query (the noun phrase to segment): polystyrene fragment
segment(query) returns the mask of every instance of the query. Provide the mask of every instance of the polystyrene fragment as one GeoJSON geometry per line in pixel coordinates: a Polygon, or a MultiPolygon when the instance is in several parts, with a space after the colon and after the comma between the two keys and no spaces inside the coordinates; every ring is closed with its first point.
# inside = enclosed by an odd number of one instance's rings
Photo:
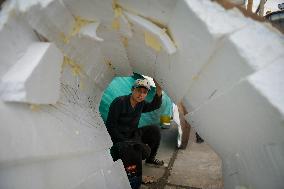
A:
{"type": "Polygon", "coordinates": [[[56,103],[59,97],[60,87],[60,76],[61,66],[63,59],[61,52],[56,48],[54,44],[48,43],[43,43],[39,42],[31,45],[28,49],[24,56],[20,58],[14,66],[2,77],[0,86],[1,96],[2,100],[9,101],[14,101],[30,103],[41,104],[52,104],[56,103]]]}
{"type": "MultiPolygon", "coordinates": [[[[155,41],[155,44],[158,43],[160,43],[163,48],[168,54],[172,54],[176,52],[176,48],[174,44],[169,37],[165,31],[157,26],[151,22],[141,17],[128,12],[124,11],[124,13],[131,23],[136,25],[145,32],[149,32],[150,33],[156,37],[158,41],[155,41]]],[[[154,42],[151,42],[151,44],[154,43],[154,42]]],[[[158,46],[157,45],[153,45],[156,46],[158,46]]],[[[151,46],[152,48],[152,45],[151,46]]]]}

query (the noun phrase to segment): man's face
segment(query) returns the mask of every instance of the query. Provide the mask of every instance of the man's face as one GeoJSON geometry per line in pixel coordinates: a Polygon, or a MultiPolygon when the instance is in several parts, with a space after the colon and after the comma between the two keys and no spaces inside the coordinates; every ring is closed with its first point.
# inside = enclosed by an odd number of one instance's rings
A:
{"type": "Polygon", "coordinates": [[[148,90],[146,88],[142,87],[137,87],[139,88],[134,88],[132,92],[133,101],[134,100],[137,102],[142,102],[145,98],[147,96],[148,90]]]}

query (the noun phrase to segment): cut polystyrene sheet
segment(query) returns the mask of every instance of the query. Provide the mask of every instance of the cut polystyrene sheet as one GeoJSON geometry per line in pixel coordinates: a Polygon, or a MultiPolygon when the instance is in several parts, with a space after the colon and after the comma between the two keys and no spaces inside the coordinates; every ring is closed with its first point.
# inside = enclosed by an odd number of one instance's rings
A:
{"type": "Polygon", "coordinates": [[[125,9],[148,18],[158,23],[165,25],[167,25],[171,17],[174,7],[176,6],[177,0],[165,0],[161,1],[157,0],[145,0],[141,1],[137,0],[118,0],[117,3],[125,9]]]}
{"type": "Polygon", "coordinates": [[[28,105],[22,104],[8,104],[1,102],[0,106],[1,114],[1,122],[6,123],[6,124],[1,124],[0,130],[2,134],[6,134],[7,137],[1,137],[1,142],[0,147],[1,151],[0,160],[1,164],[7,161],[8,162],[25,159],[33,159],[36,157],[54,157],[65,156],[69,154],[74,154],[84,152],[98,151],[110,148],[112,143],[104,125],[98,125],[96,120],[93,116],[95,112],[90,112],[88,108],[82,104],[73,104],[72,99],[76,96],[76,92],[72,92],[73,88],[65,88],[69,93],[62,94],[71,101],[66,101],[55,106],[41,107],[36,111],[31,110],[28,105]],[[9,146],[14,149],[13,151],[6,147],[9,146]],[[17,115],[17,119],[13,118],[15,113],[17,115]],[[4,127],[7,123],[8,127],[4,127]]]}
{"type": "Polygon", "coordinates": [[[284,141],[283,136],[284,132],[283,121],[283,99],[284,83],[283,76],[284,72],[283,59],[279,59],[263,69],[237,84],[224,94],[208,102],[197,110],[186,116],[187,119],[192,126],[196,127],[198,131],[201,135],[220,155],[223,161],[223,172],[225,184],[225,188],[233,188],[237,185],[249,186],[253,188],[284,188],[283,178],[284,174],[284,154],[283,147],[284,141]]]}
{"type": "Polygon", "coordinates": [[[132,33],[132,29],[130,24],[126,17],[122,14],[121,16],[120,14],[120,27],[119,31],[122,36],[129,38],[131,38],[133,34],[132,33]]]}
{"type": "Polygon", "coordinates": [[[23,15],[27,21],[36,32],[42,36],[47,40],[52,41],[60,48],[62,48],[65,44],[69,42],[69,39],[73,29],[73,27],[75,24],[74,20],[72,16],[70,18],[70,14],[66,8],[64,9],[66,14],[67,15],[62,17],[71,19],[71,20],[65,22],[64,24],[64,20],[59,19],[56,23],[57,18],[52,16],[53,15],[49,12],[55,11],[55,12],[54,14],[61,14],[57,12],[56,11],[60,11],[60,9],[56,9],[54,10],[50,7],[49,6],[45,7],[43,7],[39,4],[34,5],[30,7],[29,6],[27,11],[23,13],[23,15]],[[61,27],[57,27],[56,25],[61,25],[61,27]],[[63,26],[67,23],[66,28],[63,26]]]}
{"type": "Polygon", "coordinates": [[[152,77],[154,77],[154,67],[156,60],[156,55],[157,57],[155,50],[146,46],[143,34],[134,32],[132,38],[128,39],[126,49],[129,60],[134,72],[143,74],[152,77]]]}
{"type": "Polygon", "coordinates": [[[270,29],[259,23],[255,23],[232,34],[223,40],[215,54],[207,64],[202,69],[192,85],[191,85],[187,94],[184,98],[184,101],[187,106],[187,111],[193,111],[200,106],[200,105],[213,97],[223,93],[227,89],[248,75],[272,63],[276,59],[280,57],[284,58],[284,45],[282,42],[283,37],[279,34],[273,33],[270,29]]]}
{"type": "MultiPolygon", "coordinates": [[[[174,69],[168,71],[166,75],[174,75],[174,73],[178,73],[178,77],[173,78],[168,85],[174,89],[175,94],[174,101],[180,101],[187,91],[190,85],[202,67],[208,60],[218,46],[218,42],[227,35],[245,26],[248,21],[244,17],[237,13],[228,12],[218,5],[210,1],[196,0],[189,1],[178,1],[172,17],[169,23],[169,27],[173,38],[177,47],[179,54],[173,58],[170,63],[174,65],[174,69]]],[[[163,61],[159,63],[159,56],[156,63],[163,65],[163,61]]]]}
{"type": "Polygon", "coordinates": [[[30,103],[41,104],[52,104],[56,103],[59,98],[60,84],[60,77],[61,65],[63,60],[63,56],[60,51],[56,48],[54,44],[48,43],[43,43],[39,42],[33,44],[29,46],[27,51],[23,57],[19,59],[15,65],[3,76],[0,85],[0,91],[1,99],[7,101],[13,101],[30,103]]]}
{"type": "Polygon", "coordinates": [[[176,48],[174,44],[170,38],[165,31],[154,24],[150,21],[143,18],[134,14],[125,11],[122,13],[124,13],[130,22],[132,24],[144,33],[146,45],[149,46],[157,51],[165,50],[168,54],[172,54],[176,52],[176,48]],[[161,46],[158,49],[157,46],[161,46]]]}
{"type": "Polygon", "coordinates": [[[24,19],[19,16],[16,15],[11,13],[11,10],[8,10],[8,12],[6,16],[1,15],[0,28],[0,42],[1,40],[0,47],[0,79],[17,61],[17,60],[25,54],[28,46],[37,41],[39,40],[31,28],[27,24],[24,19]]]}
{"type": "Polygon", "coordinates": [[[110,25],[114,17],[113,8],[113,1],[111,0],[103,0],[105,1],[97,0],[79,0],[81,1],[73,0],[63,0],[63,1],[67,8],[71,11],[72,15],[74,15],[90,20],[92,20],[100,22],[104,24],[110,25]]]}
{"type": "Polygon", "coordinates": [[[5,168],[2,167],[0,171],[0,188],[21,188],[25,189],[46,187],[51,188],[60,188],[64,189],[73,188],[79,188],[75,186],[86,186],[84,188],[90,189],[99,186],[107,185],[102,181],[104,179],[103,174],[95,174],[98,172],[113,163],[110,154],[105,150],[103,151],[88,153],[69,154],[68,156],[61,156],[59,159],[58,156],[42,157],[41,158],[29,159],[27,164],[23,164],[19,165],[20,160],[17,164],[9,163],[11,164],[6,164],[5,168]],[[95,179],[92,175],[95,175],[102,180],[95,180],[99,182],[97,183],[85,184],[90,178],[95,179]],[[33,182],[27,182],[27,180],[33,180],[33,182]],[[93,163],[95,162],[101,162],[99,163],[93,163]],[[41,174],[44,172],[46,174],[41,174]],[[57,157],[58,159],[53,158],[57,157]]]}
{"type": "Polygon", "coordinates": [[[169,37],[165,31],[146,19],[130,13],[124,12],[129,20],[133,25],[133,38],[128,39],[128,43],[127,47],[126,47],[129,59],[135,72],[144,74],[149,76],[154,77],[155,73],[155,69],[156,59],[158,54],[164,52],[168,54],[172,54],[176,52],[176,49],[174,44],[169,37]]]}
{"type": "Polygon", "coordinates": [[[130,184],[125,171],[123,163],[121,160],[117,160],[119,161],[114,162],[114,164],[111,168],[104,171],[104,174],[107,185],[107,188],[127,189],[127,188],[131,189],[130,184]]]}
{"type": "Polygon", "coordinates": [[[101,50],[105,58],[105,60],[113,70],[116,75],[119,76],[127,76],[132,75],[133,72],[131,67],[130,64],[125,47],[123,43],[123,37],[118,33],[115,31],[109,28],[102,26],[98,28],[98,35],[102,37],[104,41],[101,45],[101,50]]]}
{"type": "Polygon", "coordinates": [[[86,26],[85,26],[82,28],[81,29],[79,33],[79,36],[85,36],[90,38],[96,41],[100,41],[101,42],[104,40],[98,36],[97,37],[96,31],[99,25],[99,22],[94,22],[96,23],[89,24],[86,26]]]}

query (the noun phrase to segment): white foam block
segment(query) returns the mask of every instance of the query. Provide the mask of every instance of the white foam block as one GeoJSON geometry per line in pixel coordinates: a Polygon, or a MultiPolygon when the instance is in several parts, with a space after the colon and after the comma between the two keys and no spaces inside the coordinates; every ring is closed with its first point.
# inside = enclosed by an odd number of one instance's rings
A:
{"type": "Polygon", "coordinates": [[[119,25],[120,23],[119,31],[122,36],[129,38],[131,38],[133,34],[132,33],[132,29],[130,24],[126,17],[122,14],[119,17],[119,25]]]}
{"type": "MultiPolygon", "coordinates": [[[[48,187],[49,188],[60,188],[64,189],[73,188],[77,188],[78,184],[83,188],[88,189],[95,188],[99,186],[105,186],[106,182],[103,174],[97,174],[102,172],[106,167],[110,167],[109,164],[113,164],[112,158],[107,150],[104,150],[93,153],[71,154],[58,158],[43,158],[33,159],[28,161],[29,163],[19,165],[19,161],[17,165],[12,163],[5,166],[5,169],[1,169],[0,174],[0,188],[16,188],[31,189],[48,187]],[[87,181],[91,179],[91,178],[98,182],[94,183],[94,182],[88,184],[82,185],[87,181]],[[97,179],[94,178],[95,174],[99,178],[97,179]],[[30,180],[33,182],[26,182],[30,180]]],[[[120,182],[116,183],[120,185],[120,182]]]]}
{"type": "Polygon", "coordinates": [[[39,2],[31,6],[28,6],[23,14],[28,22],[32,27],[38,33],[44,37],[48,40],[54,42],[59,48],[63,48],[64,44],[68,42],[70,38],[73,31],[73,27],[75,26],[75,21],[72,15],[62,2],[57,0],[51,2],[47,4],[42,3],[39,2]]]}
{"type": "Polygon", "coordinates": [[[138,16],[130,13],[124,12],[132,25],[133,29],[133,37],[128,40],[128,44],[126,48],[129,59],[132,66],[135,72],[139,73],[153,77],[155,76],[155,66],[158,53],[172,54],[176,52],[175,46],[167,34],[160,28],[148,20],[138,16]],[[146,44],[145,34],[146,35],[150,34],[154,39],[154,40],[152,45],[158,45],[162,48],[158,51],[146,44]]]}
{"type": "Polygon", "coordinates": [[[224,40],[214,55],[207,64],[203,67],[190,87],[188,92],[184,99],[185,104],[189,112],[199,107],[203,103],[215,96],[222,94],[227,89],[236,83],[241,79],[266,66],[271,63],[276,59],[282,56],[284,59],[284,44],[282,43],[283,37],[280,35],[272,31],[260,23],[255,23],[247,27],[234,33],[224,40]]]}
{"type": "Polygon", "coordinates": [[[167,52],[168,54],[172,54],[176,52],[176,48],[174,44],[171,40],[167,33],[157,26],[150,21],[143,18],[134,14],[124,11],[124,13],[132,24],[136,26],[138,30],[138,31],[135,32],[139,32],[139,30],[143,32],[148,32],[154,36],[155,36],[158,41],[161,45],[163,50],[167,52]]]}
{"type": "Polygon", "coordinates": [[[75,16],[79,16],[83,18],[88,20],[92,20],[100,22],[104,24],[111,24],[112,20],[113,20],[114,16],[112,5],[112,0],[103,0],[105,1],[97,0],[81,0],[80,2],[76,0],[63,0],[64,3],[72,13],[75,16]]]}
{"type": "Polygon", "coordinates": [[[156,61],[156,55],[157,57],[155,50],[149,47],[145,44],[144,34],[140,33],[134,32],[132,38],[128,39],[128,43],[126,49],[129,61],[132,68],[134,72],[153,77],[155,69],[154,65],[156,61]]]}
{"type": "MultiPolygon", "coordinates": [[[[173,58],[170,63],[172,70],[168,70],[162,77],[166,78],[166,75],[175,75],[174,79],[169,79],[167,83],[172,88],[175,93],[174,98],[175,101],[180,101],[187,91],[193,79],[212,54],[217,47],[218,42],[226,35],[233,32],[246,25],[247,23],[246,19],[238,14],[228,12],[219,5],[210,1],[200,0],[194,0],[190,1],[178,1],[172,17],[169,23],[169,28],[178,50],[178,55],[173,58]]],[[[163,61],[159,63],[159,57],[156,63],[163,65],[163,61]]]]}
{"type": "Polygon", "coordinates": [[[112,29],[102,25],[102,26],[98,28],[98,35],[104,39],[104,41],[101,45],[101,49],[104,56],[105,62],[110,64],[110,65],[117,76],[127,76],[132,75],[133,72],[129,62],[128,56],[123,43],[122,40],[122,36],[117,32],[112,29]]]}
{"type": "Polygon", "coordinates": [[[30,103],[41,104],[55,104],[59,97],[60,85],[60,76],[61,66],[63,59],[61,52],[56,48],[54,44],[48,43],[42,43],[38,42],[31,45],[28,49],[25,55],[21,58],[18,61],[3,77],[1,81],[1,98],[6,101],[13,101],[30,103]]]}
{"type": "Polygon", "coordinates": [[[225,188],[234,188],[238,186],[246,186],[254,188],[284,188],[283,178],[284,174],[284,141],[283,137],[284,131],[283,123],[284,107],[283,99],[284,85],[284,80],[283,76],[284,72],[283,58],[276,61],[262,70],[252,75],[247,79],[234,86],[230,91],[208,102],[197,110],[186,116],[187,119],[192,126],[196,127],[201,136],[214,148],[221,157],[223,162],[223,172],[225,184],[225,188]]]}
{"type": "Polygon", "coordinates": [[[119,0],[118,3],[120,5],[125,9],[138,14],[156,21],[165,25],[167,25],[171,17],[173,10],[174,7],[176,6],[177,0],[165,0],[161,1],[157,0],[142,0],[144,1],[136,0],[119,0]]]}
{"type": "Polygon", "coordinates": [[[81,28],[80,33],[79,31],[79,36],[84,36],[88,37],[93,40],[102,42],[104,40],[98,36],[97,37],[97,33],[96,32],[98,27],[100,23],[98,22],[94,22],[96,23],[89,24],[81,28]]]}
{"type": "Polygon", "coordinates": [[[24,19],[19,16],[16,15],[11,13],[11,10],[8,10],[9,14],[8,13],[4,16],[5,15],[1,15],[0,32],[0,63],[1,61],[0,68],[0,78],[16,63],[19,58],[23,56],[26,52],[27,47],[38,40],[36,36],[31,27],[28,26],[24,19]]]}

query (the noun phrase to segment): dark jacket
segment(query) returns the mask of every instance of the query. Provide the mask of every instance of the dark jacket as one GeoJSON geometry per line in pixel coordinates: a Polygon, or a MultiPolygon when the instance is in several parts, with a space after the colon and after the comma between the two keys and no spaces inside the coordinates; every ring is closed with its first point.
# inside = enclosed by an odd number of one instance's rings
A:
{"type": "Polygon", "coordinates": [[[153,99],[151,103],[144,101],[141,102],[136,105],[133,109],[130,102],[131,93],[130,95],[122,96],[118,97],[114,99],[110,106],[106,124],[107,129],[112,139],[113,143],[129,140],[135,138],[136,138],[137,131],[138,127],[139,120],[141,116],[141,113],[153,111],[154,110],[160,108],[162,101],[162,94],[160,97],[156,94],[153,99]]]}

